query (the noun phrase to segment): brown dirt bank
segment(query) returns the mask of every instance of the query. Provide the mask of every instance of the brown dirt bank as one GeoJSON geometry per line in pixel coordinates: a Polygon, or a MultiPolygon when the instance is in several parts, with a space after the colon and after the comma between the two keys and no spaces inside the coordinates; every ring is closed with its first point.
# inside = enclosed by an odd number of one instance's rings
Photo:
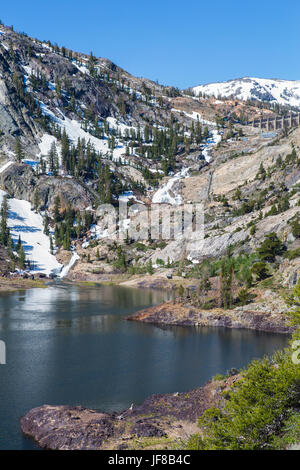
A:
{"type": "Polygon", "coordinates": [[[248,305],[230,310],[217,309],[207,310],[201,310],[192,306],[187,306],[180,303],[167,302],[160,305],[148,308],[127,317],[127,320],[134,321],[138,321],[147,323],[160,324],[183,326],[208,326],[234,328],[245,328],[262,331],[287,334],[293,332],[293,327],[289,326],[289,319],[286,314],[269,311],[259,311],[251,309],[251,305],[248,305]]]}
{"type": "Polygon", "coordinates": [[[206,409],[217,404],[221,397],[221,392],[230,388],[235,381],[239,379],[239,374],[225,380],[217,381],[211,381],[202,387],[186,393],[180,393],[157,395],[152,395],[140,405],[119,413],[110,414],[88,409],[82,407],[58,406],[45,405],[31,410],[21,419],[21,427],[24,434],[33,438],[42,448],[60,450],[142,449],[163,449],[172,448],[199,430],[196,421],[206,409]]]}

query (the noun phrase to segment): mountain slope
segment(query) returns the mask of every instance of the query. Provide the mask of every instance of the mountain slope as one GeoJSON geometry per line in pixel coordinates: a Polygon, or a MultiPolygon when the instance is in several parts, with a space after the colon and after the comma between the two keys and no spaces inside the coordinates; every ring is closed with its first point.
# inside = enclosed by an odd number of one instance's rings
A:
{"type": "MultiPolygon", "coordinates": [[[[0,188],[7,193],[13,206],[15,200],[21,200],[16,212],[20,218],[24,207],[43,217],[47,232],[52,235],[51,244],[46,234],[43,242],[45,251],[57,254],[59,262],[67,262],[73,252],[71,266],[77,254],[80,258],[70,272],[81,279],[91,276],[97,280],[108,273],[125,272],[143,274],[148,263],[153,263],[150,270],[180,262],[197,265],[204,258],[223,255],[230,246],[249,251],[272,229],[286,237],[290,232],[289,219],[298,213],[294,191],[300,177],[298,157],[300,142],[299,130],[277,129],[273,136],[262,134],[260,129],[247,126],[247,122],[264,112],[270,117],[283,114],[286,110],[269,104],[298,99],[297,83],[275,80],[243,79],[220,84],[210,84],[210,92],[197,98],[172,87],[165,87],[146,79],[135,77],[106,59],[89,56],[29,37],[1,25],[0,38],[0,188]],[[182,239],[150,243],[149,236],[136,246],[130,232],[138,219],[140,210],[148,208],[151,203],[179,206],[183,203],[200,202],[205,205],[205,239],[202,249],[199,240],[186,245],[182,239]],[[97,210],[100,204],[111,203],[116,210],[121,199],[130,203],[141,202],[140,207],[125,219],[128,236],[126,245],[113,243],[97,210]],[[206,95],[221,92],[227,96],[237,95],[234,100],[225,97],[220,100],[206,95]],[[254,237],[254,218],[259,238],[254,237]],[[260,219],[260,211],[266,212],[266,218],[260,219]],[[274,208],[267,207],[274,200],[274,208]],[[245,101],[250,97],[256,101],[245,101]],[[277,189],[279,183],[285,187],[277,189]]],[[[12,235],[14,245],[20,234],[24,248],[32,242],[22,234],[23,227],[14,227],[12,235]]],[[[39,248],[33,239],[31,259],[36,267],[45,263],[35,255],[39,248]]],[[[13,265],[18,262],[11,243],[5,242],[13,265]]],[[[53,269],[51,260],[43,271],[53,269]]]]}
{"type": "Polygon", "coordinates": [[[226,98],[232,97],[236,99],[245,100],[255,100],[277,104],[283,106],[300,107],[300,81],[283,80],[275,79],[265,79],[259,78],[245,77],[224,82],[212,83],[193,87],[192,90],[197,97],[200,93],[210,96],[226,98]]]}

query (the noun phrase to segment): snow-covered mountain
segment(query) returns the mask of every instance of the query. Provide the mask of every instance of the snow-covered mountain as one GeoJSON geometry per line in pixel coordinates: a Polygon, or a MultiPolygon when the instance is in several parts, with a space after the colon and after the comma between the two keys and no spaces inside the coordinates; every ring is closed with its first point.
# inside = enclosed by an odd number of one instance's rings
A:
{"type": "Polygon", "coordinates": [[[200,85],[192,88],[196,96],[202,93],[211,96],[227,98],[232,97],[243,100],[255,100],[273,103],[277,103],[284,106],[300,107],[300,80],[294,81],[290,80],[270,79],[255,78],[249,77],[245,77],[224,82],[212,83],[204,85],[200,85]]]}

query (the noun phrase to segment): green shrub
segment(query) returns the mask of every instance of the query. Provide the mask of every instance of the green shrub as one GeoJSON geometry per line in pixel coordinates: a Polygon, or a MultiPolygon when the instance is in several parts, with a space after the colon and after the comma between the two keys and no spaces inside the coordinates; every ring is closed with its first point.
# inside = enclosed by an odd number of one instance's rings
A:
{"type": "Polygon", "coordinates": [[[136,242],[133,244],[133,248],[138,249],[136,250],[141,251],[145,252],[149,249],[148,246],[147,246],[140,242],[136,242]]]}
{"type": "Polygon", "coordinates": [[[294,413],[292,412],[288,419],[284,423],[282,430],[279,436],[275,436],[272,443],[272,449],[283,450],[290,446],[294,444],[299,444],[300,440],[300,413],[294,413]]]}
{"type": "Polygon", "coordinates": [[[225,379],[225,376],[221,374],[217,374],[211,379],[214,381],[219,381],[225,379]]]}
{"type": "MultiPolygon", "coordinates": [[[[206,410],[199,420],[199,426],[203,433],[202,442],[196,443],[200,448],[208,450],[224,449],[239,450],[250,450],[272,448],[274,435],[278,435],[286,420],[290,414],[290,410],[299,403],[300,395],[300,367],[292,363],[290,352],[277,352],[272,358],[265,358],[259,361],[253,361],[243,375],[243,379],[235,383],[222,409],[218,408],[213,408],[206,410]]],[[[186,447],[194,446],[196,441],[194,436],[192,440],[186,447]]]]}
{"type": "Polygon", "coordinates": [[[300,366],[294,359],[295,349],[293,345],[294,340],[300,340],[300,281],[293,290],[292,295],[287,298],[288,304],[293,307],[290,313],[293,322],[298,328],[292,335],[291,345],[283,351],[278,351],[270,358],[266,357],[261,360],[254,360],[242,374],[241,379],[234,383],[230,391],[226,391],[226,399],[216,408],[211,408],[205,411],[199,420],[202,436],[193,435],[187,443],[187,449],[224,450],[254,450],[284,448],[300,440],[300,416],[299,412],[300,392],[300,366]]]}
{"type": "Polygon", "coordinates": [[[262,261],[274,262],[275,260],[276,255],[278,255],[282,254],[284,250],[284,246],[283,244],[278,237],[275,232],[272,232],[267,235],[266,235],[264,240],[260,246],[257,250],[257,252],[262,261]]]}
{"type": "Polygon", "coordinates": [[[261,261],[261,262],[254,263],[251,268],[251,272],[256,278],[259,281],[267,278],[269,275],[268,267],[266,263],[261,261]]]}
{"type": "Polygon", "coordinates": [[[238,293],[237,299],[237,303],[240,305],[245,305],[251,302],[253,295],[245,288],[241,288],[238,293]]]}
{"type": "Polygon", "coordinates": [[[290,260],[292,260],[296,258],[300,257],[300,248],[298,248],[294,250],[289,250],[284,253],[284,257],[290,260]]]}

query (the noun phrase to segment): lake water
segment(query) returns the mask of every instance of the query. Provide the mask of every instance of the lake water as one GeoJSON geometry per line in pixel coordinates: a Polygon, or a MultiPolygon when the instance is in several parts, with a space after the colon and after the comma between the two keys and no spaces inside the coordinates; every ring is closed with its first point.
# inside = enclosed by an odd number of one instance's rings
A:
{"type": "Polygon", "coordinates": [[[124,317],[147,306],[157,304],[168,298],[167,292],[124,288],[115,286],[81,287],[58,284],[45,289],[36,289],[0,295],[0,340],[5,341],[7,352],[6,365],[0,365],[0,449],[31,449],[36,447],[32,441],[22,436],[19,424],[20,417],[33,407],[48,404],[56,405],[60,404],[81,405],[106,411],[119,411],[127,408],[133,403],[140,403],[151,394],[187,391],[202,385],[217,373],[225,373],[229,368],[245,366],[253,357],[261,357],[287,344],[286,335],[269,334],[245,330],[234,330],[219,328],[164,327],[125,321],[124,317]]]}

